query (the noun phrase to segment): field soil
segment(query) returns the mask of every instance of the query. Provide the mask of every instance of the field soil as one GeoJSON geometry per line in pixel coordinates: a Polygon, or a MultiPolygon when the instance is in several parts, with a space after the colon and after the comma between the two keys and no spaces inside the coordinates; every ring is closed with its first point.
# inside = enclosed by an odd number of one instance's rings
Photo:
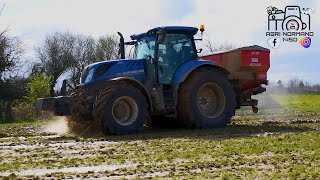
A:
{"type": "Polygon", "coordinates": [[[248,110],[239,110],[229,126],[223,128],[192,130],[156,128],[146,129],[137,134],[118,136],[103,136],[98,134],[94,136],[83,136],[66,134],[63,118],[52,122],[44,122],[17,124],[0,124],[0,179],[90,179],[149,178],[210,179],[214,178],[243,179],[289,179],[320,179],[320,111],[296,110],[291,110],[284,108],[270,110],[262,109],[257,115],[248,110]]]}

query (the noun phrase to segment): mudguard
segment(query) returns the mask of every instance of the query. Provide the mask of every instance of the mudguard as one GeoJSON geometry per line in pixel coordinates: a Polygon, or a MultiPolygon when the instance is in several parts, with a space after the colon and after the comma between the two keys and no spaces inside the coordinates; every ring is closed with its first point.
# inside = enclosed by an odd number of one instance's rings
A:
{"type": "Polygon", "coordinates": [[[108,81],[123,81],[128,83],[132,85],[142,92],[144,96],[145,96],[149,106],[148,108],[151,112],[153,111],[151,97],[149,93],[146,89],[142,83],[135,79],[128,77],[118,77],[116,78],[111,79],[108,81]]]}
{"type": "Polygon", "coordinates": [[[178,90],[179,86],[189,75],[192,71],[198,68],[203,67],[213,67],[221,69],[221,70],[227,74],[229,74],[229,72],[225,69],[214,62],[213,61],[203,60],[190,60],[192,61],[188,61],[181,65],[176,71],[172,80],[172,84],[175,90],[178,90]]]}

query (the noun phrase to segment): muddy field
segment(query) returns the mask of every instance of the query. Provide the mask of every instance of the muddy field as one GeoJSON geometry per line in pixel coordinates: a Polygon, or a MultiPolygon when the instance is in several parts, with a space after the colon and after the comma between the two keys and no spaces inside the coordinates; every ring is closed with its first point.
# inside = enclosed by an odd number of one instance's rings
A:
{"type": "Polygon", "coordinates": [[[59,120],[54,123],[10,124],[0,126],[0,179],[13,179],[17,178],[26,179],[68,179],[73,178],[80,179],[95,178],[99,179],[112,178],[186,178],[267,178],[308,178],[313,179],[320,178],[320,112],[312,111],[269,110],[254,115],[249,111],[239,111],[233,119],[232,124],[225,128],[209,130],[197,130],[147,129],[136,135],[120,136],[104,136],[88,137],[63,134],[64,129],[63,120],[59,120]]]}

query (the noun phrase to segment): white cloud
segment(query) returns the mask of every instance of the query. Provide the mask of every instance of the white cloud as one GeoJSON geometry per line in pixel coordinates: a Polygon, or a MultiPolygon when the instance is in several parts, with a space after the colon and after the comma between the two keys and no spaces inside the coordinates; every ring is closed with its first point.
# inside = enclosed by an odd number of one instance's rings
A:
{"type": "Polygon", "coordinates": [[[122,31],[127,40],[131,34],[143,32],[157,25],[165,25],[166,20],[171,17],[163,17],[166,11],[165,5],[171,2],[169,0],[161,1],[153,1],[143,0],[131,1],[119,0],[115,1],[91,0],[92,1],[84,0],[46,0],[42,1],[32,0],[27,1],[17,0],[7,0],[5,9],[0,19],[0,29],[10,28],[10,33],[15,36],[21,36],[27,47],[27,52],[28,56],[32,55],[33,50],[33,46],[39,44],[44,39],[45,35],[55,31],[68,31],[76,33],[82,33],[96,37],[108,34],[116,34],[117,31],[122,31]]]}
{"type": "Polygon", "coordinates": [[[166,11],[164,5],[164,4],[168,5],[169,0],[161,1],[151,1],[145,0],[131,1],[119,0],[110,2],[110,1],[93,0],[89,1],[73,0],[38,1],[30,0],[28,4],[24,1],[15,0],[7,2],[6,13],[1,17],[2,25],[9,25],[14,29],[18,29],[22,32],[28,29],[51,28],[54,30],[67,30],[99,36],[105,34],[114,33],[120,30],[125,32],[126,34],[137,33],[144,31],[158,24],[165,24],[166,18],[164,15],[166,11]],[[19,8],[19,11],[14,10],[19,8]]]}
{"type": "MultiPolygon", "coordinates": [[[[259,31],[262,33],[261,36],[262,38],[265,34],[262,32],[266,30],[267,20],[267,13],[266,8],[271,4],[269,0],[256,1],[252,0],[237,1],[227,0],[224,1],[196,0],[196,9],[195,13],[189,15],[182,23],[185,24],[197,24],[204,23],[207,27],[206,29],[207,33],[211,35],[216,41],[229,41],[237,43],[248,44],[256,40],[256,36],[255,32],[259,31]]],[[[283,5],[278,1],[273,1],[277,4],[283,5]]]]}

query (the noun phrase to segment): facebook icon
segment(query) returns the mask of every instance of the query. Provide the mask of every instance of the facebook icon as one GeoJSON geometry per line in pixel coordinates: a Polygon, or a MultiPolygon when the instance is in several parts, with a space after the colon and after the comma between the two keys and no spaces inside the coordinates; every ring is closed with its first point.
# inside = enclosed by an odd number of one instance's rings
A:
{"type": "Polygon", "coordinates": [[[273,48],[278,48],[280,45],[280,40],[281,42],[280,38],[272,38],[268,40],[268,44],[273,48]]]}
{"type": "Polygon", "coordinates": [[[277,41],[276,37],[273,42],[275,48],[277,41]]]}

